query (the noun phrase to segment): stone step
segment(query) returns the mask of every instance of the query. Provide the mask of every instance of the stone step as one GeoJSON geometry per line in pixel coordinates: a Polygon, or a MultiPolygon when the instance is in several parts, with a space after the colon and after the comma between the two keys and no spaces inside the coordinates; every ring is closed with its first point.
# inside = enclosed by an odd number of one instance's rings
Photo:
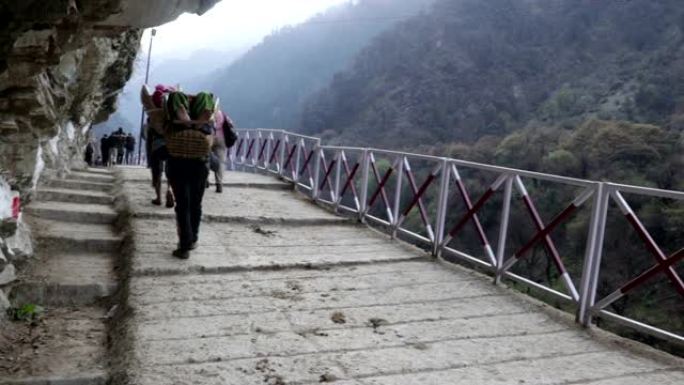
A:
{"type": "Polygon", "coordinates": [[[118,251],[121,245],[122,238],[115,233],[113,228],[108,224],[78,223],[67,223],[57,220],[44,219],[28,215],[25,218],[34,230],[34,234],[40,249],[53,252],[63,250],[74,252],[79,252],[118,251]]]}
{"type": "Polygon", "coordinates": [[[74,179],[74,180],[94,182],[101,183],[114,183],[115,179],[113,175],[105,174],[101,173],[97,173],[78,171],[74,171],[69,174],[69,179],[74,179]]]}
{"type": "Polygon", "coordinates": [[[108,192],[112,189],[113,185],[112,183],[107,183],[88,181],[73,179],[67,178],[69,179],[52,179],[46,182],[46,186],[53,188],[58,188],[74,190],[84,190],[93,191],[108,192]]]}
{"type": "Polygon", "coordinates": [[[77,171],[83,172],[101,175],[113,175],[113,173],[111,169],[98,167],[90,167],[83,170],[79,170],[77,171]]]}
{"type": "Polygon", "coordinates": [[[114,265],[112,256],[108,253],[96,252],[87,253],[79,252],[67,252],[62,251],[48,254],[44,252],[39,256],[39,260],[26,272],[22,275],[17,283],[13,285],[10,296],[15,303],[33,303],[45,306],[80,306],[96,304],[100,299],[111,295],[116,291],[117,285],[114,272],[114,265]]]}
{"type": "MultiPolygon", "coordinates": [[[[69,222],[95,224],[112,224],[117,218],[117,214],[114,209],[106,205],[90,204],[82,204],[62,202],[32,202],[25,210],[26,213],[40,218],[47,219],[58,220],[64,222],[69,222]]],[[[70,224],[65,223],[64,226],[70,226],[70,224]]]]}
{"type": "MultiPolygon", "coordinates": [[[[277,175],[261,175],[261,174],[226,171],[224,175],[224,179],[222,185],[225,193],[231,193],[226,189],[239,188],[243,188],[273,190],[293,190],[294,187],[292,183],[280,180],[277,175]]],[[[150,171],[141,167],[139,168],[130,168],[126,169],[126,182],[145,183],[149,184],[151,180],[150,171]]],[[[215,187],[215,178],[212,172],[208,179],[212,191],[215,187]]]]}
{"type": "Polygon", "coordinates": [[[104,385],[108,379],[107,371],[105,310],[95,307],[80,307],[76,308],[46,309],[42,316],[42,321],[33,325],[28,322],[9,322],[2,325],[7,344],[0,355],[0,385],[89,384],[104,385]]]}
{"type": "Polygon", "coordinates": [[[112,196],[105,192],[100,191],[78,190],[45,187],[47,188],[40,188],[37,193],[38,200],[43,201],[52,201],[76,203],[95,204],[109,205],[112,204],[113,200],[112,196]]]}

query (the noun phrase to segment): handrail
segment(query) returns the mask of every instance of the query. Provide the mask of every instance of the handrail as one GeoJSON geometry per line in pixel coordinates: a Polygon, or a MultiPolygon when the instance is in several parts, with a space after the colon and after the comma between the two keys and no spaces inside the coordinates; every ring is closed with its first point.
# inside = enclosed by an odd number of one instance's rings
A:
{"type": "Polygon", "coordinates": [[[684,344],[684,336],[608,311],[608,306],[634,288],[655,276],[666,276],[684,298],[684,283],[673,266],[684,258],[682,250],[668,256],[656,243],[621,193],[684,201],[684,192],[581,179],[436,156],[381,149],[345,146],[322,146],[319,138],[273,129],[237,129],[238,143],[230,151],[230,167],[264,172],[292,182],[297,190],[306,194],[313,200],[338,212],[354,215],[361,221],[382,226],[394,237],[400,237],[428,246],[435,257],[452,257],[468,262],[492,272],[495,283],[508,279],[537,290],[576,307],[576,322],[588,327],[598,318],[604,318],[677,344],[684,344]],[[657,263],[602,298],[597,298],[608,210],[611,201],[617,205],[657,263]],[[551,235],[562,224],[585,206],[590,212],[581,276],[575,278],[566,268],[563,256],[551,235]],[[574,189],[567,204],[545,222],[525,184],[529,180],[544,181],[574,189]],[[512,272],[512,267],[527,256],[535,245],[545,248],[551,266],[555,268],[561,287],[552,287],[512,272]],[[520,198],[536,232],[511,254],[508,249],[511,208],[514,194],[520,198]],[[482,208],[492,204],[493,196],[502,196],[496,243],[490,242],[487,226],[479,218],[482,208]],[[476,170],[489,175],[488,186],[479,196],[471,196],[461,175],[462,170],[476,170]],[[451,247],[452,241],[459,239],[466,226],[474,229],[482,246],[481,254],[476,255],[451,247]],[[447,219],[454,204],[460,204],[465,212],[447,227],[447,219]],[[419,230],[406,228],[407,218],[415,213],[419,230]],[[416,162],[422,162],[423,180],[418,179],[412,168],[416,162]],[[437,203],[428,207],[424,200],[429,196],[437,203]],[[386,159],[385,169],[379,169],[379,158],[386,159]]]}
{"type": "Polygon", "coordinates": [[[486,171],[505,172],[538,179],[556,182],[562,182],[579,186],[588,186],[599,182],[594,181],[556,175],[506,167],[502,166],[498,166],[464,160],[427,155],[373,148],[352,147],[344,146],[322,146],[319,148],[326,150],[364,151],[365,150],[374,151],[374,153],[392,155],[402,155],[413,158],[436,161],[446,159],[450,162],[458,165],[470,167],[486,171]]]}

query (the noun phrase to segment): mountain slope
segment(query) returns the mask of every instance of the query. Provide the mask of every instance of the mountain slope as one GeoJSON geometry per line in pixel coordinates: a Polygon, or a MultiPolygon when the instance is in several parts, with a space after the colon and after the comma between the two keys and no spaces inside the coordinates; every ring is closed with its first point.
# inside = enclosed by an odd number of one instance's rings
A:
{"type": "Polygon", "coordinates": [[[573,127],[590,117],[662,124],[669,123],[678,109],[678,98],[684,97],[684,22],[684,8],[678,0],[651,1],[531,0],[444,0],[436,3],[431,12],[413,17],[380,36],[357,57],[352,68],[336,75],[328,88],[309,99],[302,123],[305,133],[325,134],[326,138],[339,142],[391,147],[409,147],[440,142],[473,141],[485,135],[503,135],[529,125],[563,125],[573,127]]]}
{"type": "Polygon", "coordinates": [[[353,57],[378,34],[397,22],[415,14],[433,1],[431,0],[363,0],[336,7],[298,26],[285,28],[271,35],[226,69],[213,74],[205,84],[221,97],[222,104],[241,127],[272,127],[295,128],[299,122],[302,103],[313,93],[328,84],[333,74],[347,67],[353,57]]]}

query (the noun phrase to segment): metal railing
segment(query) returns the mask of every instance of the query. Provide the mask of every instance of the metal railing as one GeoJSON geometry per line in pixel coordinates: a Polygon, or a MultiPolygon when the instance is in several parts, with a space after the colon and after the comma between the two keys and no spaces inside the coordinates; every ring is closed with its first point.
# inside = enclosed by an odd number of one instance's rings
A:
{"type": "Polygon", "coordinates": [[[659,274],[666,275],[678,293],[684,298],[684,284],[674,266],[684,258],[684,249],[668,255],[659,247],[623,196],[629,194],[684,202],[684,192],[663,190],[578,179],[446,158],[369,148],[321,146],[320,139],[279,130],[265,129],[237,130],[239,140],[229,153],[230,168],[265,172],[289,181],[315,201],[341,213],[357,217],[359,221],[383,226],[393,237],[401,237],[427,246],[435,257],[457,258],[491,271],[497,284],[504,278],[534,288],[575,308],[577,322],[588,327],[599,317],[678,344],[684,344],[684,336],[618,314],[607,309],[611,304],[659,274]],[[608,207],[611,201],[615,203],[655,260],[655,265],[618,287],[609,295],[597,299],[608,207]],[[580,271],[573,276],[551,235],[580,210],[585,210],[588,218],[580,271]],[[552,286],[511,271],[517,263],[528,257],[535,247],[543,247],[558,277],[558,285],[552,286]],[[544,221],[528,189],[529,184],[548,184],[566,189],[567,202],[548,222],[544,221]],[[521,198],[524,211],[533,225],[533,235],[517,246],[510,245],[511,205],[515,193],[521,198]],[[479,253],[468,252],[453,245],[470,225],[481,247],[479,253]],[[465,173],[486,182],[483,190],[474,200],[467,187],[465,173]],[[484,221],[480,217],[485,206],[497,205],[498,222],[484,221]],[[414,164],[420,164],[421,178],[414,171],[414,164]],[[496,235],[496,243],[491,243],[492,234],[496,235]],[[453,207],[460,207],[460,214],[453,207]]]}

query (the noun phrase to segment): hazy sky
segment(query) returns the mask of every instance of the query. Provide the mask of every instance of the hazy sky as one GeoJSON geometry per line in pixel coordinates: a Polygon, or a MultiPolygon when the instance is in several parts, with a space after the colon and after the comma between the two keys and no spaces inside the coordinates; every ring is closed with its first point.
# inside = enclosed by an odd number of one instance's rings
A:
{"type": "MultiPolygon", "coordinates": [[[[265,36],[280,27],[299,23],[320,12],[334,5],[348,2],[351,0],[223,0],[203,16],[184,14],[174,21],[157,28],[157,34],[154,40],[153,57],[187,57],[192,50],[204,49],[229,50],[245,48],[256,44],[265,36]]],[[[149,29],[145,33],[142,42],[145,53],[149,43],[149,29]]]]}

